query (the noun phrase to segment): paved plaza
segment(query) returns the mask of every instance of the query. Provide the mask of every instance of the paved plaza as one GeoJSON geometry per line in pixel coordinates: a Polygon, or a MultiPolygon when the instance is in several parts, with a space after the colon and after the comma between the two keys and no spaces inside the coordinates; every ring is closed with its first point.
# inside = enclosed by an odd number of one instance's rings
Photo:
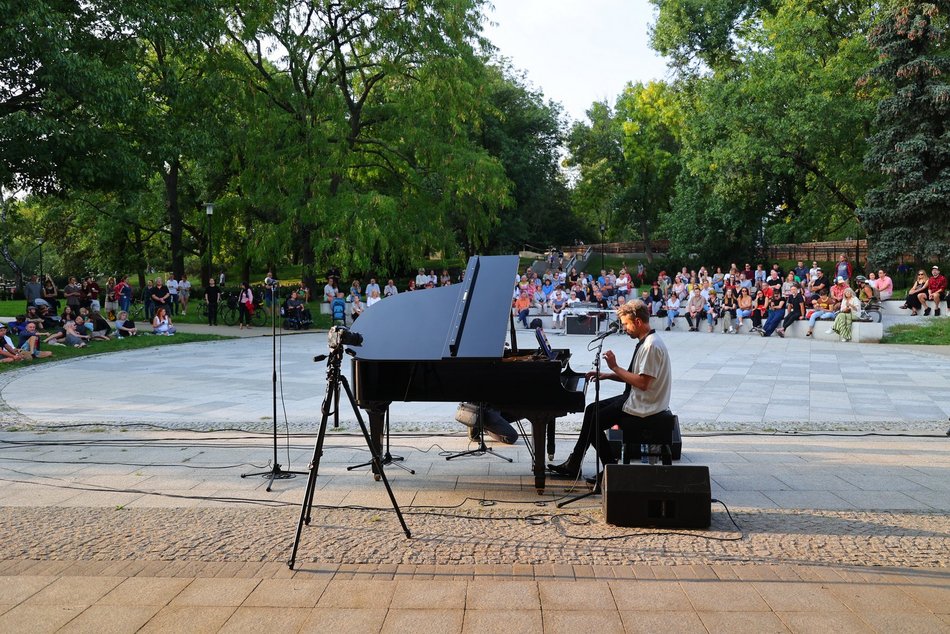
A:
{"type": "MultiPolygon", "coordinates": [[[[413,538],[405,539],[383,486],[362,469],[347,470],[369,457],[349,407],[344,404],[340,427],[328,433],[309,525],[303,527],[295,571],[287,568],[307,476],[273,482],[240,474],[269,469],[272,458],[271,338],[256,332],[240,339],[89,357],[0,375],[4,432],[0,437],[0,527],[0,631],[216,631],[493,632],[530,631],[821,632],[950,632],[950,437],[950,356],[940,349],[662,332],[674,358],[674,403],[684,434],[682,464],[709,466],[714,504],[710,530],[623,529],[604,524],[599,495],[558,509],[555,503],[587,486],[551,476],[544,495],[536,495],[526,445],[492,445],[513,463],[489,455],[446,462],[442,452],[469,448],[464,428],[452,421],[456,403],[404,403],[393,406],[393,450],[417,473],[386,469],[413,538]]],[[[281,336],[277,460],[285,469],[307,470],[325,387],[324,367],[312,359],[326,350],[325,333],[281,336]]],[[[551,344],[572,349],[572,368],[586,371],[594,358],[584,337],[554,336],[551,344]]],[[[559,423],[558,459],[565,457],[580,425],[579,413],[559,423]]],[[[632,343],[617,335],[607,344],[628,360],[632,343]]],[[[619,385],[607,384],[603,395],[618,394],[619,385]]],[[[584,471],[595,470],[591,454],[584,471]]]]}

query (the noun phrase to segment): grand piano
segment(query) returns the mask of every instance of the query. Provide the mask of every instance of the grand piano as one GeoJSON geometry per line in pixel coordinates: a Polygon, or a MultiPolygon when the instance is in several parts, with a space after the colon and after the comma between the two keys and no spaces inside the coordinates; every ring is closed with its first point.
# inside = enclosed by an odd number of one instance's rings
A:
{"type": "Polygon", "coordinates": [[[545,487],[545,430],[558,417],[585,409],[584,376],[569,368],[570,350],[555,348],[550,356],[537,349],[518,350],[511,313],[512,290],[518,266],[517,256],[474,256],[469,260],[463,282],[459,284],[395,295],[365,311],[350,329],[363,337],[362,345],[353,348],[352,375],[356,403],[368,413],[372,441],[380,450],[386,413],[392,402],[467,401],[499,409],[508,420],[527,419],[531,423],[534,452],[533,474],[539,495],[545,487]],[[506,347],[507,330],[511,332],[512,348],[506,347]]]}

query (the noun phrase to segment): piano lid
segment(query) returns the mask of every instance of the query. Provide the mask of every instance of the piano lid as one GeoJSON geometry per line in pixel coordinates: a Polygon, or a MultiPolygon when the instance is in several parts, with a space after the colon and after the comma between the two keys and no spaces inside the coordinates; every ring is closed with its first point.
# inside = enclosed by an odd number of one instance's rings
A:
{"type": "Polygon", "coordinates": [[[469,260],[464,283],[412,292],[402,292],[393,297],[387,298],[366,309],[351,328],[364,337],[363,345],[352,348],[360,360],[438,360],[448,358],[501,358],[504,353],[514,280],[519,261],[517,256],[474,256],[469,260]]]}

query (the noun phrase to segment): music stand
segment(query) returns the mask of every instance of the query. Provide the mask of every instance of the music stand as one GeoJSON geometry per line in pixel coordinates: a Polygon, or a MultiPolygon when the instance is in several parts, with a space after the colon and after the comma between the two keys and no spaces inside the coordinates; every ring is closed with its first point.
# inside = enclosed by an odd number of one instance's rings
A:
{"type": "Polygon", "coordinates": [[[272,349],[272,404],[273,426],[273,455],[272,468],[266,471],[241,474],[241,478],[259,475],[268,479],[267,492],[271,492],[272,485],[274,480],[292,479],[299,475],[306,475],[306,472],[283,470],[278,462],[277,438],[278,434],[277,424],[277,334],[276,330],[277,303],[276,299],[279,295],[278,290],[279,284],[275,279],[268,284],[271,293],[272,349]]]}
{"type": "MultiPolygon", "coordinates": [[[[387,406],[385,416],[385,428],[386,442],[385,451],[382,456],[382,464],[387,466],[391,464],[415,476],[415,471],[407,466],[399,463],[406,459],[402,456],[393,456],[390,451],[390,411],[387,406]]],[[[360,468],[370,466],[374,463],[372,460],[359,464],[350,466],[345,469],[351,471],[360,468]]],[[[338,415],[339,408],[337,401],[336,414],[338,415]]]]}

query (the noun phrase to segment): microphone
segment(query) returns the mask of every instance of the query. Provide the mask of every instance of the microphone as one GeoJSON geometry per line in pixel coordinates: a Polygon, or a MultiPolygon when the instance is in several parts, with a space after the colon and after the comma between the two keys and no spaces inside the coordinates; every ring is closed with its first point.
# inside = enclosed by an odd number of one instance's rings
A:
{"type": "Polygon", "coordinates": [[[603,333],[597,336],[594,340],[597,340],[605,338],[619,331],[620,329],[620,323],[616,321],[608,326],[607,330],[603,333]]]}

